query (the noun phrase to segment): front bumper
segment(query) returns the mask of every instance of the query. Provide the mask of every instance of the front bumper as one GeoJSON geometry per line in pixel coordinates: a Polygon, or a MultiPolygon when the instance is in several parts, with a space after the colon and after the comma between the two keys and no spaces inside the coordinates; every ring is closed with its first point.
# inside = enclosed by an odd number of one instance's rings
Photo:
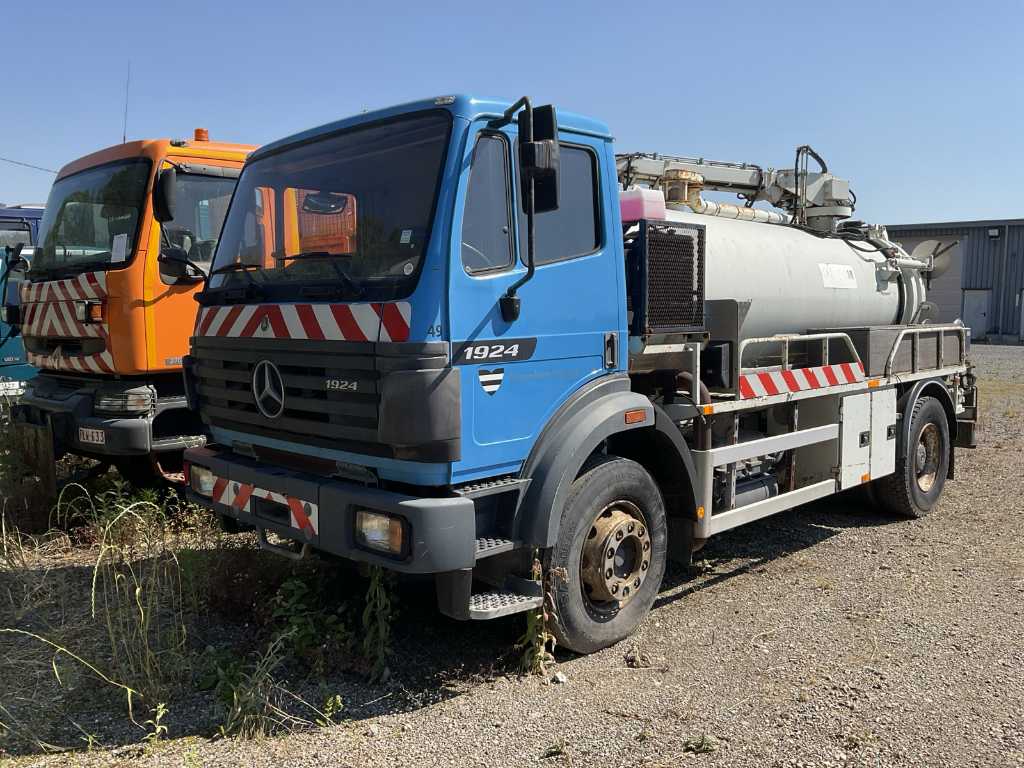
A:
{"type": "Polygon", "coordinates": [[[422,497],[402,494],[345,481],[301,473],[267,465],[225,450],[209,447],[186,450],[185,459],[188,464],[209,468],[217,478],[212,498],[199,495],[190,488],[187,492],[190,500],[258,529],[265,529],[342,558],[379,565],[402,573],[433,574],[472,568],[475,561],[475,514],[473,500],[459,496],[422,497]],[[355,517],[357,508],[385,512],[404,518],[409,542],[406,556],[398,558],[360,548],[355,539],[355,517]]]}
{"type": "Polygon", "coordinates": [[[153,422],[158,415],[167,409],[185,407],[184,397],[168,401],[157,400],[155,410],[148,415],[118,417],[95,415],[94,408],[97,387],[88,385],[76,390],[48,390],[35,384],[43,377],[37,377],[11,411],[14,422],[52,429],[57,455],[70,452],[101,456],[132,456],[147,455],[156,450],[179,450],[196,443],[186,440],[155,443],[153,437],[153,422]],[[83,436],[90,436],[92,440],[82,440],[83,436]],[[102,433],[102,443],[97,439],[102,433]]]}

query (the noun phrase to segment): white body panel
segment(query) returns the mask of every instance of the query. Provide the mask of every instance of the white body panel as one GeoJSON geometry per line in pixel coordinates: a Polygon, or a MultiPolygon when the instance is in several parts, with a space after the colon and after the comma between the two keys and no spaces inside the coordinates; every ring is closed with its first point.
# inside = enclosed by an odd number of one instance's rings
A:
{"type": "MultiPolygon", "coordinates": [[[[895,280],[880,278],[878,265],[886,260],[879,252],[863,253],[841,240],[821,237],[787,226],[734,220],[672,209],[667,212],[667,220],[703,225],[706,229],[705,296],[707,300],[733,299],[752,303],[741,330],[742,339],[788,333],[802,333],[815,329],[897,324],[910,315],[924,295],[923,282],[916,271],[904,270],[904,279],[911,284],[909,306],[901,319],[899,289],[895,280]]],[[[867,243],[858,243],[858,248],[871,249],[867,243]]]]}
{"type": "Polygon", "coordinates": [[[842,398],[840,433],[840,489],[847,489],[861,484],[863,476],[870,472],[871,449],[870,439],[866,442],[861,439],[865,432],[870,437],[871,429],[871,393],[848,395],[842,398]]]}
{"type": "Polygon", "coordinates": [[[896,447],[895,428],[892,432],[893,436],[889,437],[890,427],[894,428],[897,423],[897,392],[895,388],[873,391],[871,395],[871,446],[870,475],[873,480],[895,472],[895,453],[896,447]]]}

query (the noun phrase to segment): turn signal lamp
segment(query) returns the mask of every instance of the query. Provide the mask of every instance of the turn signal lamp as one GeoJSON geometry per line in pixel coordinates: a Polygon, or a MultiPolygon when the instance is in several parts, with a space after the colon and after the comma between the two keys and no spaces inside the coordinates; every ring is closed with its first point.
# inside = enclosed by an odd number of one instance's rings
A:
{"type": "Polygon", "coordinates": [[[76,302],[74,306],[76,319],[80,322],[100,323],[103,319],[103,309],[102,304],[95,302],[76,302]]]}
{"type": "Polygon", "coordinates": [[[194,465],[190,465],[189,470],[189,478],[190,486],[195,493],[208,498],[212,496],[216,478],[211,470],[205,467],[194,465]]]}

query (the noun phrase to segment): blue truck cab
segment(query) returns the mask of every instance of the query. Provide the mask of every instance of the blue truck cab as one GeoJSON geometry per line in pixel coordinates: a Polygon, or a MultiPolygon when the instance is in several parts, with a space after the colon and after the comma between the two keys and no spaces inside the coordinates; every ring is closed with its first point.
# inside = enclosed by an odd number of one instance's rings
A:
{"type": "MultiPolygon", "coordinates": [[[[185,370],[191,405],[200,412],[212,438],[208,446],[186,452],[191,496],[218,512],[229,525],[254,526],[267,548],[269,531],[295,541],[303,553],[318,550],[407,573],[436,574],[440,610],[458,618],[489,618],[538,606],[540,585],[529,579],[536,549],[550,549],[560,540],[558,515],[584,462],[612,435],[658,429],[650,399],[631,390],[627,367],[626,271],[612,138],[605,124],[579,115],[458,95],[421,101],[342,120],[263,146],[248,159],[231,205],[201,305],[185,370]],[[354,243],[325,244],[325,231],[338,230],[346,213],[356,215],[354,243]],[[519,141],[531,112],[544,124],[547,140],[519,141]],[[524,202],[532,182],[535,193],[533,268],[528,257],[530,215],[524,202]],[[473,581],[489,583],[494,589],[474,592],[473,581]],[[550,173],[552,149],[559,172],[550,173]]],[[[635,570],[647,578],[643,546],[664,545],[665,520],[636,540],[635,570]]],[[[593,641],[565,639],[583,650],[593,641]]]]}
{"type": "MultiPolygon", "coordinates": [[[[38,228],[44,211],[43,206],[28,205],[0,206],[0,256],[3,260],[0,270],[0,284],[3,288],[3,304],[15,307],[19,305],[19,290],[22,274],[17,271],[8,272],[8,260],[19,245],[33,246],[37,244],[38,228]]],[[[38,369],[28,364],[23,343],[16,324],[12,325],[7,322],[9,310],[5,310],[0,321],[0,392],[19,393],[25,382],[36,375],[38,369]]]]}

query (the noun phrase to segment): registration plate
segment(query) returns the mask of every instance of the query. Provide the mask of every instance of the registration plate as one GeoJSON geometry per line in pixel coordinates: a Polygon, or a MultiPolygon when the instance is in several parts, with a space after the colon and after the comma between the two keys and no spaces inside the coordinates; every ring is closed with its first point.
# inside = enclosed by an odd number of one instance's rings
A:
{"type": "Polygon", "coordinates": [[[83,428],[79,427],[78,434],[79,442],[96,445],[105,445],[105,433],[103,429],[83,428]]]}

